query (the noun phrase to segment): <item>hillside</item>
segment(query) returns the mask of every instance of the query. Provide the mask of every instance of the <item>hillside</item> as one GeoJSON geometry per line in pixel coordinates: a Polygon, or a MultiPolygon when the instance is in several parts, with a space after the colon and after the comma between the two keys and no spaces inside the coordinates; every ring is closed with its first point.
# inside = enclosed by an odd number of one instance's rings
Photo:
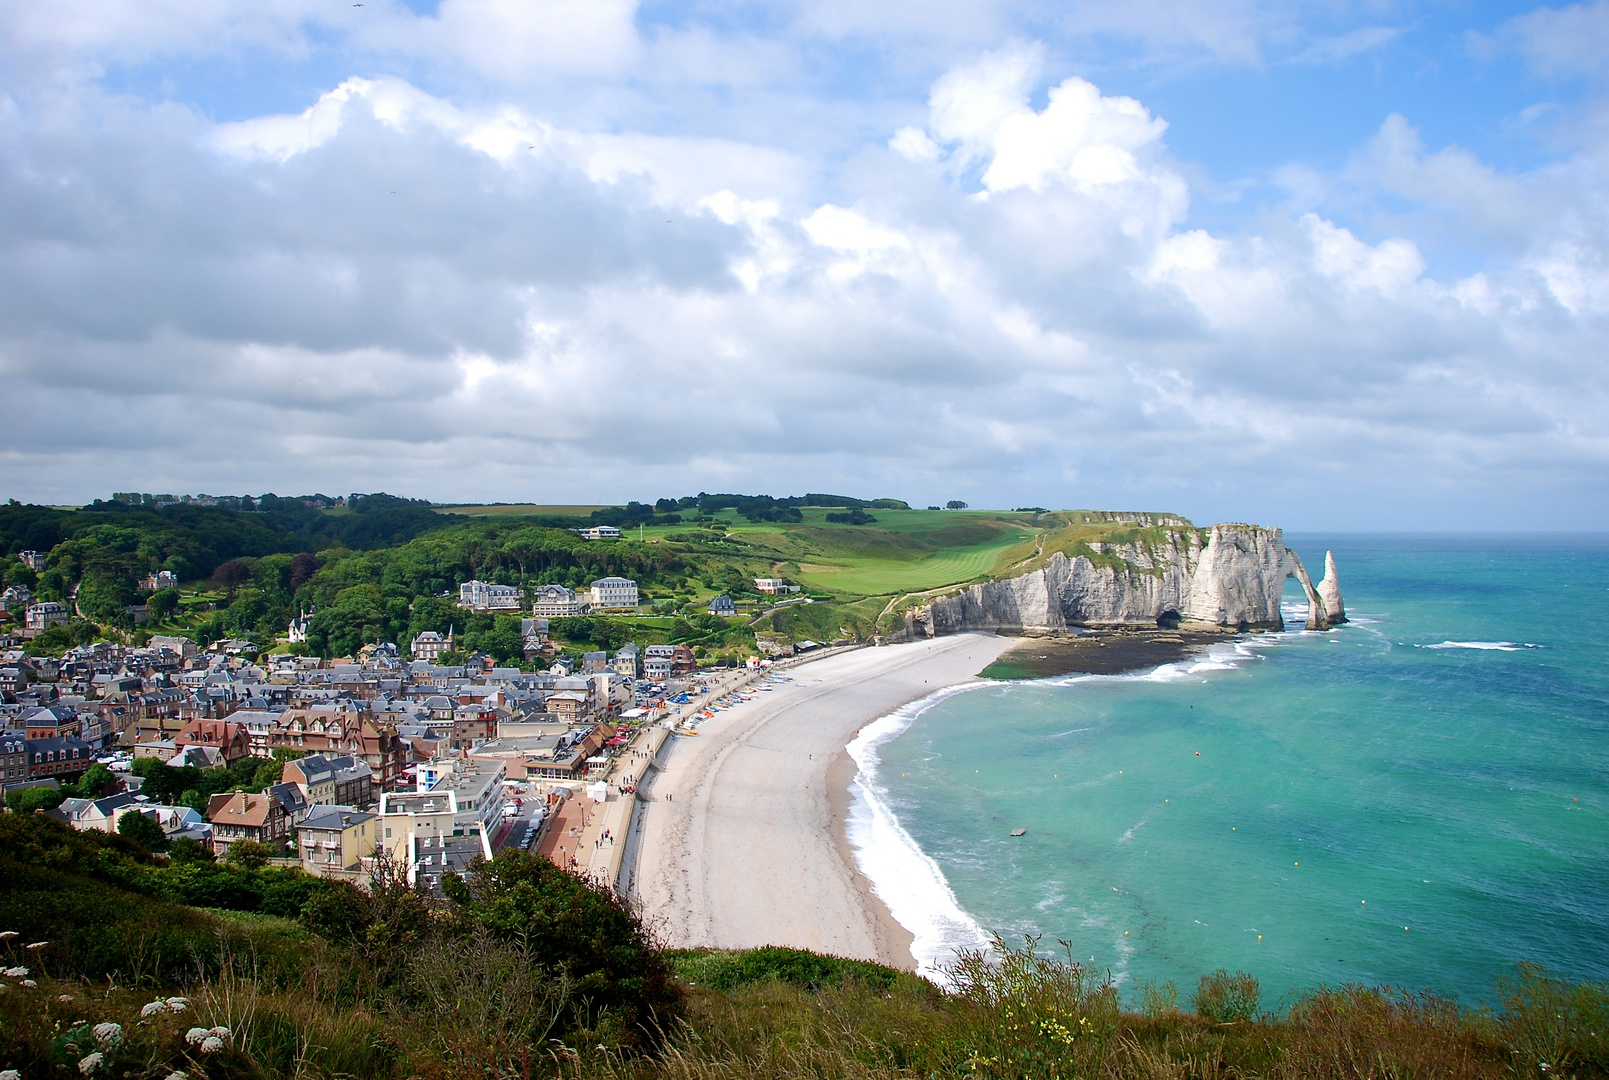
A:
{"type": "Polygon", "coordinates": [[[686,641],[710,656],[749,654],[758,634],[796,640],[866,639],[911,599],[1031,569],[1059,550],[1111,561],[1097,549],[1104,543],[1131,542],[1163,527],[1090,512],[918,510],[896,500],[819,495],[792,497],[705,495],[603,508],[512,506],[441,508],[390,496],[354,496],[341,507],[313,505],[323,497],[237,499],[227,506],[95,504],[77,511],[14,505],[0,508],[3,584],[28,586],[39,599],[75,601],[80,620],[49,631],[29,647],[47,653],[110,633],[184,632],[203,643],[225,637],[246,638],[272,649],[296,613],[313,612],[306,648],[325,657],[349,655],[369,641],[394,641],[403,646],[421,631],[454,632],[466,651],[482,651],[505,663],[522,659],[518,617],[468,614],[453,603],[457,585],[473,578],[529,588],[550,583],[584,590],[594,578],[619,574],[638,581],[645,607],[637,616],[560,620],[552,630],[561,644],[576,648],[686,641]],[[763,576],[799,586],[798,603],[776,608],[754,585],[763,576]],[[722,620],[703,613],[712,597],[724,594],[741,604],[742,618],[722,620]],[[573,528],[612,523],[625,532],[618,540],[584,540],[573,528]],[[142,578],[160,569],[177,576],[177,589],[142,588],[142,578]],[[36,573],[14,557],[24,548],[47,553],[46,569],[36,573]]]}
{"type": "Polygon", "coordinates": [[[1355,986],[1313,991],[1288,1002],[1263,1003],[1255,980],[1240,973],[1209,972],[1184,1000],[1174,984],[1122,989],[1067,958],[1071,948],[997,942],[994,954],[957,957],[949,990],[874,964],[779,948],[673,953],[656,949],[642,923],[609,893],[518,851],[476,865],[436,900],[380,876],[366,892],[287,870],[206,862],[170,863],[119,837],[77,833],[39,817],[0,816],[0,953],[0,1069],[31,1078],[101,1076],[460,1078],[556,1076],[593,1080],[977,1077],[1028,1080],[1081,1076],[1114,1078],[1487,1078],[1609,1075],[1609,988],[1566,983],[1524,966],[1496,987],[1495,1008],[1477,1013],[1427,993],[1355,986]]]}

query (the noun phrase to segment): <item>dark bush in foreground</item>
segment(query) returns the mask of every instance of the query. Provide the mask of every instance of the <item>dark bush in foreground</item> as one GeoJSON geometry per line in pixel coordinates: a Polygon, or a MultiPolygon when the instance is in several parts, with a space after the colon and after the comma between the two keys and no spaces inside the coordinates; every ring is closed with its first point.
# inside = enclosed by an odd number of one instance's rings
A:
{"type": "Polygon", "coordinates": [[[668,960],[654,946],[641,924],[609,890],[592,884],[528,852],[508,849],[492,861],[479,864],[468,877],[468,896],[458,907],[462,919],[503,941],[519,945],[535,962],[564,977],[570,985],[578,1024],[587,1028],[606,1023],[620,1025],[626,1042],[644,1045],[656,1044],[661,1033],[672,1028],[680,1014],[681,999],[668,960]]]}

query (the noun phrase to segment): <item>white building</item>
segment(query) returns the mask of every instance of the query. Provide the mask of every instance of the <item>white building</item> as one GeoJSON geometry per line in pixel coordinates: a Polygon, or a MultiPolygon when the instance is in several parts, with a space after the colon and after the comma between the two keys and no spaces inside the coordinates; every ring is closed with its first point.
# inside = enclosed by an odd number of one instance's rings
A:
{"type": "Polygon", "coordinates": [[[517,610],[521,604],[521,591],[516,587],[493,584],[474,580],[461,584],[459,606],[476,611],[517,610]]]}
{"type": "Polygon", "coordinates": [[[289,623],[287,637],[288,642],[292,644],[303,643],[307,641],[308,630],[310,623],[310,613],[303,611],[289,623]]]}
{"type": "Polygon", "coordinates": [[[796,593],[801,591],[801,587],[796,585],[790,585],[781,579],[769,578],[755,578],[756,589],[762,593],[773,594],[796,593]]]}
{"type": "Polygon", "coordinates": [[[585,614],[588,607],[586,601],[580,599],[574,591],[561,585],[544,585],[535,589],[535,600],[532,610],[533,616],[540,618],[571,617],[585,614]]]}
{"type": "Polygon", "coordinates": [[[603,525],[574,530],[585,538],[590,539],[620,538],[623,532],[617,527],[603,525]]]}
{"type": "Polygon", "coordinates": [[[596,609],[635,609],[638,605],[638,588],[635,581],[618,577],[608,577],[592,581],[590,592],[591,596],[591,606],[596,609]]]}
{"type": "MultiPolygon", "coordinates": [[[[436,760],[429,764],[429,788],[423,791],[383,793],[379,805],[379,841],[393,860],[407,869],[408,882],[438,890],[441,872],[450,869],[460,873],[476,855],[491,859],[491,837],[502,820],[501,803],[507,764],[498,758],[436,760]]],[[[423,786],[427,775],[426,767],[420,766],[420,782],[423,786]]]]}
{"type": "Polygon", "coordinates": [[[178,580],[173,572],[166,570],[162,570],[149,574],[141,580],[140,586],[142,590],[154,591],[178,587],[178,580]]]}
{"type": "Polygon", "coordinates": [[[43,572],[47,567],[48,554],[30,550],[23,550],[18,553],[17,559],[37,573],[43,572]]]}

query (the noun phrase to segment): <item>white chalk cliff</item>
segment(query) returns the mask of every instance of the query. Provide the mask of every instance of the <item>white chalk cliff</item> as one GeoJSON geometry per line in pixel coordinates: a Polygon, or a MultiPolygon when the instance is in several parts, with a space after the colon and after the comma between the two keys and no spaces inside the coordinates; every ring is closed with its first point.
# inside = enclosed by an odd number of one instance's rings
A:
{"type": "MultiPolygon", "coordinates": [[[[1276,630],[1284,627],[1280,604],[1286,578],[1294,576],[1303,586],[1309,601],[1308,629],[1326,630],[1331,624],[1327,605],[1297,556],[1283,545],[1281,530],[1238,524],[1219,524],[1208,530],[1166,529],[1160,542],[1091,545],[1088,554],[1054,553],[1043,566],[1021,576],[981,583],[907,611],[906,630],[919,637],[978,630],[1014,633],[1048,633],[1075,628],[1168,627],[1191,623],[1246,630],[1276,630]]],[[[1334,581],[1333,560],[1327,560],[1327,582],[1334,581]]]]}
{"type": "Polygon", "coordinates": [[[1324,603],[1329,622],[1333,625],[1347,621],[1332,551],[1326,551],[1324,576],[1317,587],[1317,591],[1324,603]]]}

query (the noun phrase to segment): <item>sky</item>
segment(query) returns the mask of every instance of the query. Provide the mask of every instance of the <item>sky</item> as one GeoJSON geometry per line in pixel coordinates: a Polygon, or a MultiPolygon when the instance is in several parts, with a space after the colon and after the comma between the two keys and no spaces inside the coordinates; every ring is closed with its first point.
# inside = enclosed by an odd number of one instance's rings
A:
{"type": "Polygon", "coordinates": [[[7,0],[0,21],[0,497],[72,505],[119,491],[230,494],[383,491],[446,502],[595,503],[709,492],[837,493],[929,503],[1156,510],[1305,530],[1603,530],[1609,522],[1609,0],[1567,6],[1378,0],[879,0],[362,0],[7,0]]]}

